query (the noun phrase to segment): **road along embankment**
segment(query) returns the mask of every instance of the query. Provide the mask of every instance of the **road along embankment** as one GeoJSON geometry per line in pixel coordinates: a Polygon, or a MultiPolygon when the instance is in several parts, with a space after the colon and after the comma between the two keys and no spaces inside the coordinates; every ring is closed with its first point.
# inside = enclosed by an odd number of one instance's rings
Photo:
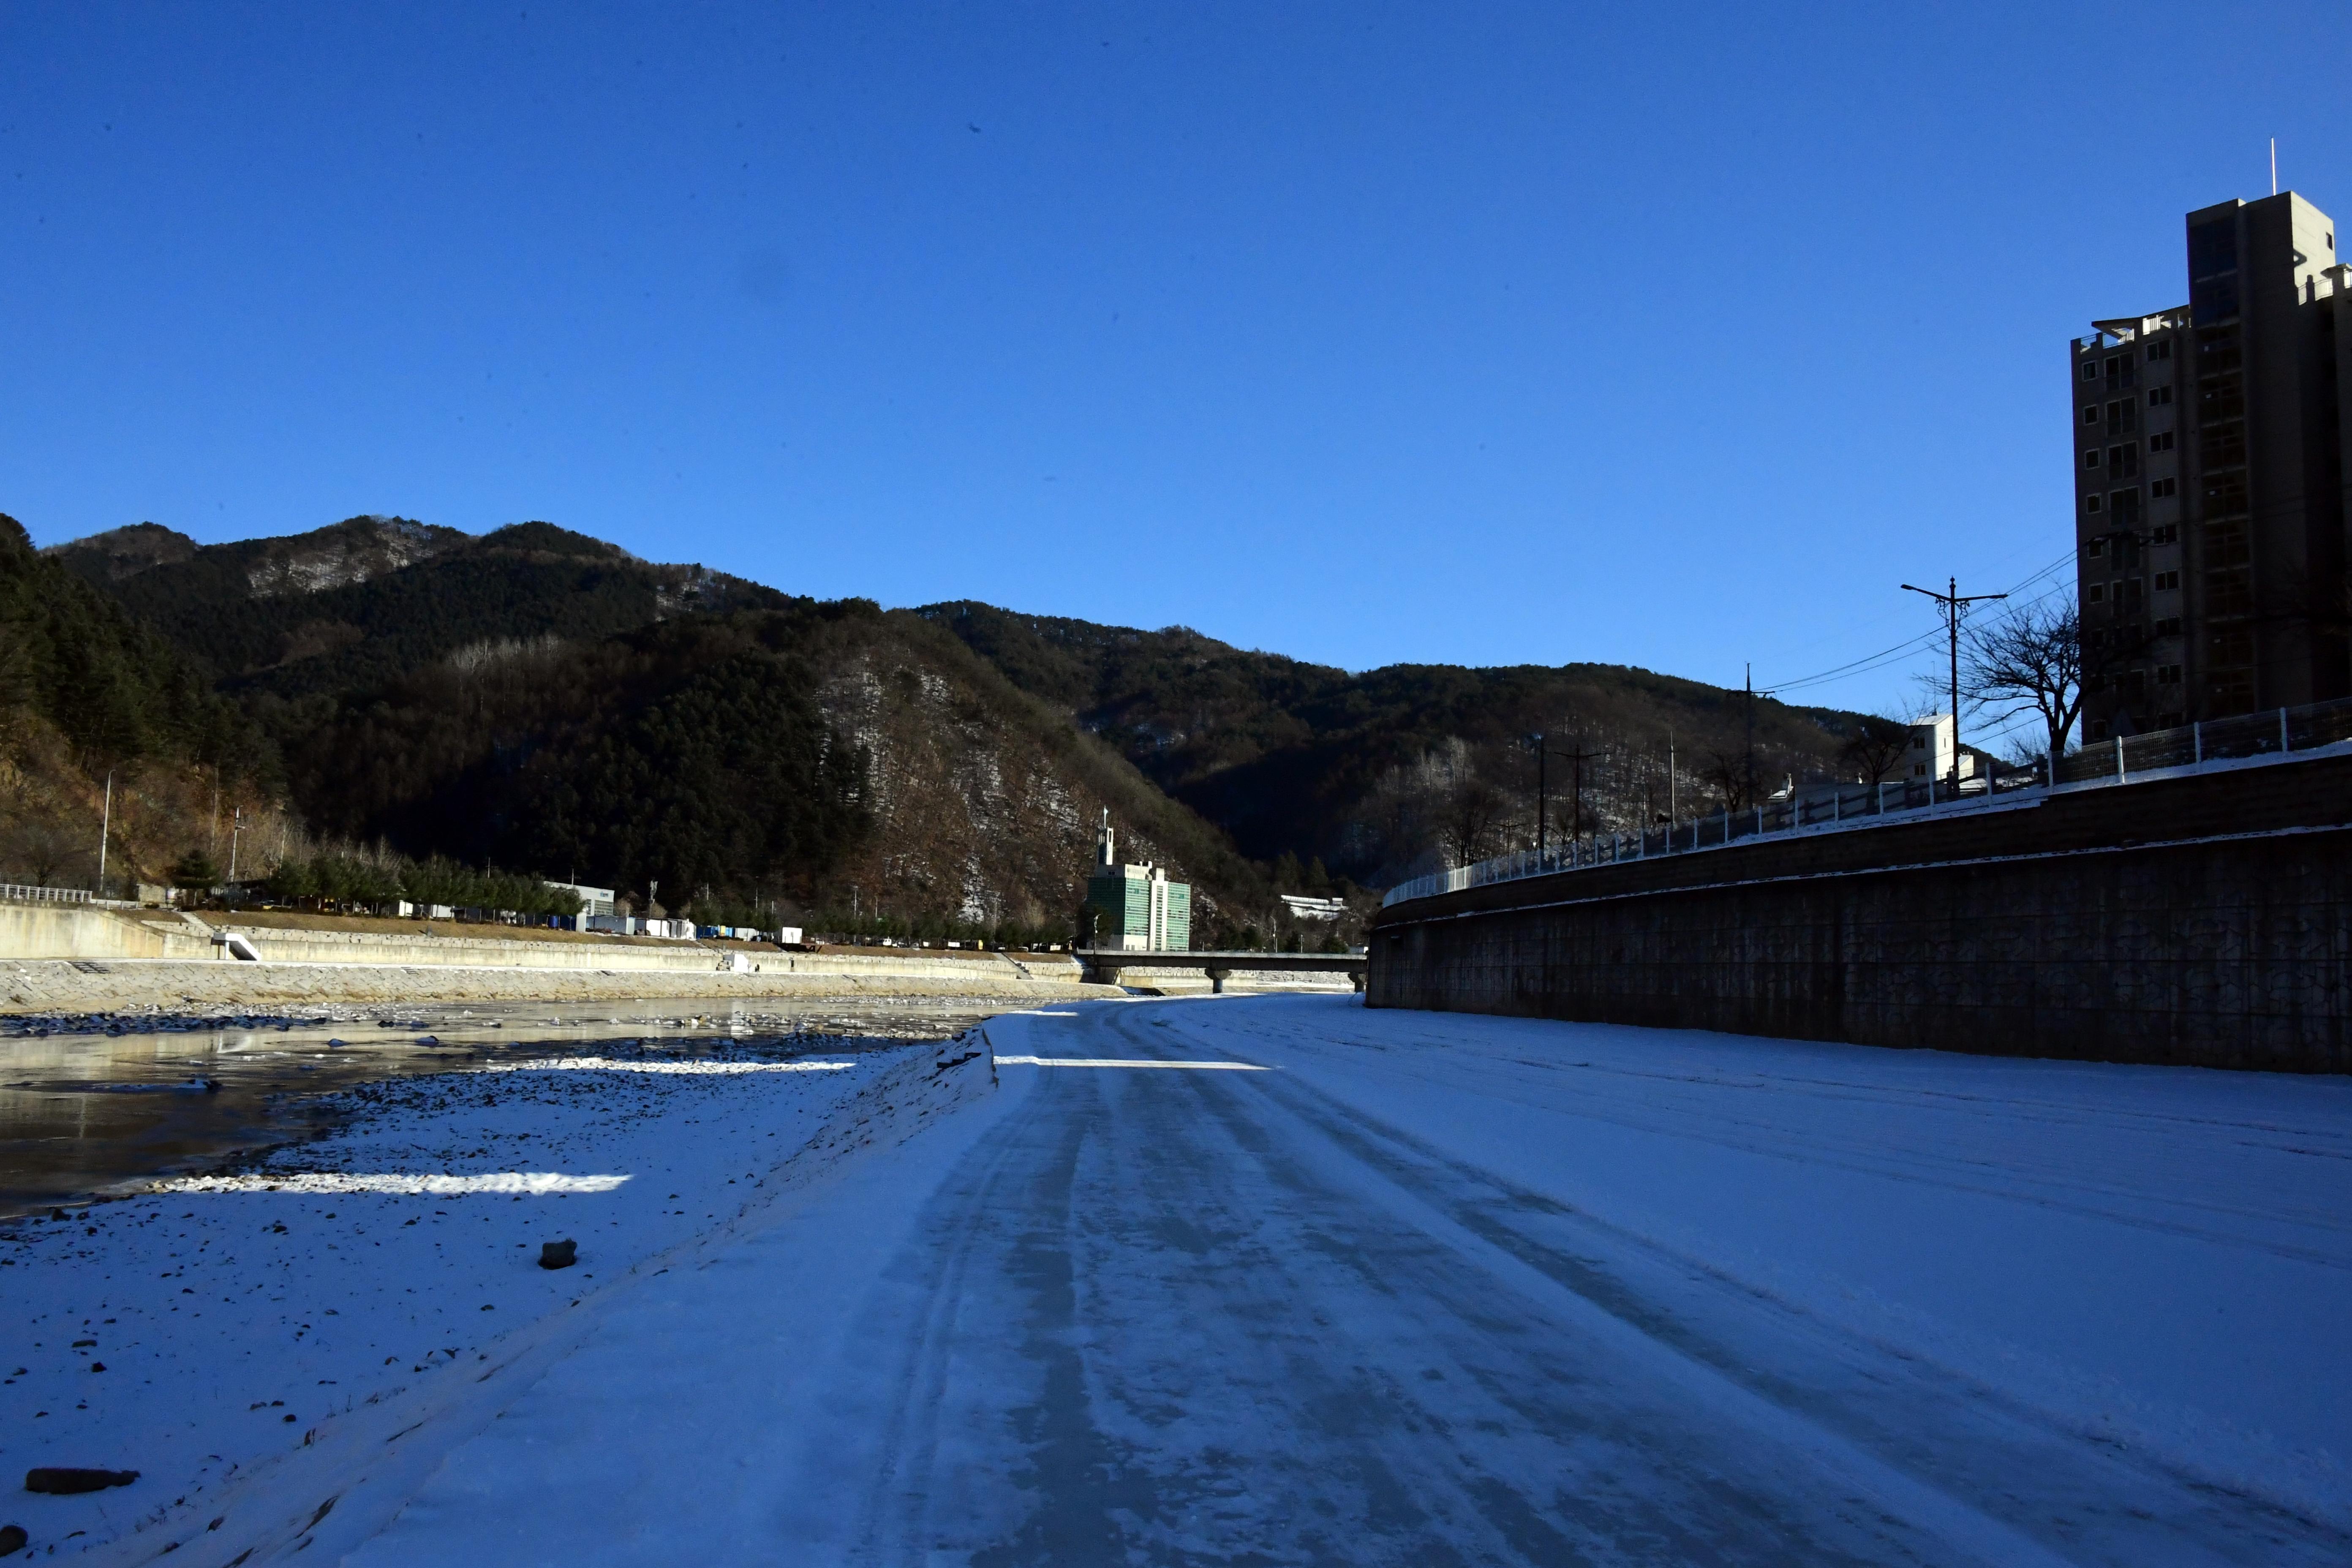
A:
{"type": "Polygon", "coordinates": [[[2323,1072],[2352,1072],[2352,759],[2335,757],[2031,798],[1965,815],[1738,842],[1729,847],[1499,883],[1398,903],[1383,910],[1371,930],[1368,1005],[1538,1016],[1993,1054],[2323,1072]]]}
{"type": "Polygon", "coordinates": [[[338,929],[224,918],[215,922],[166,910],[0,905],[0,1012],[106,1012],[147,1007],[408,1003],[618,1000],[650,995],[713,999],[863,995],[1069,998],[1120,994],[1114,987],[1089,984],[1069,955],[877,950],[795,952],[742,944],[546,939],[338,929]]]}

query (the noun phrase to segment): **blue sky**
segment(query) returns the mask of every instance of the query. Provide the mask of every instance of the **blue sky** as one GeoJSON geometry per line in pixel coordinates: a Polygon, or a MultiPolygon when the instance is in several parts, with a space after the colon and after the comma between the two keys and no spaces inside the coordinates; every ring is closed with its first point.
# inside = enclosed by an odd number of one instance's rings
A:
{"type": "MultiPolygon", "coordinates": [[[[221,541],[390,512],[478,531],[533,517],[809,594],[914,605],[953,596],[1147,627],[1181,622],[1231,641],[1334,664],[1626,662],[1732,685],[1822,671],[1929,629],[1931,612],[1900,581],[2002,589],[2063,558],[2070,541],[2064,343],[2092,319],[2179,303],[2183,211],[2268,190],[2266,138],[2280,138],[2283,184],[2352,214],[2343,143],[2352,11],[2226,6],[1574,7],[1563,5],[118,6],[13,5],[1,11],[0,505],[47,543],[144,519],[221,541]]],[[[1808,689],[1812,699],[1878,707],[1902,692],[1905,665],[1808,689]]]]}

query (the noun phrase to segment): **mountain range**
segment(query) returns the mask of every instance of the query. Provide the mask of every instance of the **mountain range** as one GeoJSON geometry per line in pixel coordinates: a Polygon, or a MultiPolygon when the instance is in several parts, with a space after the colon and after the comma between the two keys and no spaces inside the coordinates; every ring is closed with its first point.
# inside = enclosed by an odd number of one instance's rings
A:
{"type": "MultiPolygon", "coordinates": [[[[1607,832],[1849,766],[1873,723],[1616,665],[1486,668],[1409,665],[1355,673],[1225,644],[1188,628],[1129,629],[961,601],[891,611],[862,599],[820,602],[696,565],[660,564],[543,521],[474,535],[408,520],[364,516],[299,535],[209,545],[147,522],[33,552],[13,521],[0,543],[0,617],[72,616],[25,646],[107,647],[117,684],[154,714],[100,743],[77,716],[90,676],[65,654],[8,669],[16,816],[64,828],[105,768],[119,775],[134,872],[193,837],[206,787],[277,827],[252,841],[260,859],[329,844],[496,863],[562,879],[847,919],[1044,932],[1067,924],[1104,811],[1122,831],[1122,858],[1154,859],[1197,886],[1199,941],[1242,940],[1283,923],[1276,891],[1349,892],[1528,839],[1537,828],[1535,733],[1546,733],[1546,831],[1607,832]]],[[[57,869],[28,863],[21,831],[0,836],[0,876],[57,869]]]]}

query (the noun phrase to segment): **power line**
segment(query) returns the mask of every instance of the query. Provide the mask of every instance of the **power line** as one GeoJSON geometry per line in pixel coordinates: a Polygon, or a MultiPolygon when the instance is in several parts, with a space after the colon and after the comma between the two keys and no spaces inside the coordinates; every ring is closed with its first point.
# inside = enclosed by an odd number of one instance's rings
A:
{"type": "MultiPolygon", "coordinates": [[[[1837,667],[1797,679],[1771,683],[1769,689],[1776,694],[1800,689],[1845,677],[1870,672],[1913,652],[1919,651],[1944,636],[1943,628],[1935,628],[1881,651],[1837,667]]],[[[2012,596],[2073,563],[2075,552],[2071,551],[2028,575],[2009,591],[2012,596]]],[[[2037,604],[2050,595],[2047,592],[2034,599],[2037,604]]]]}

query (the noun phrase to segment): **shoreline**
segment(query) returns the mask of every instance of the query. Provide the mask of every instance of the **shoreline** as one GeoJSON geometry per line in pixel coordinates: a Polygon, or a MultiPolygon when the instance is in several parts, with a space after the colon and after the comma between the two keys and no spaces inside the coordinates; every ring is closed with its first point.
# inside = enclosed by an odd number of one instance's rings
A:
{"type": "Polygon", "coordinates": [[[554,1333],[565,1338],[634,1282],[682,1264],[865,1152],[887,1150],[993,1085],[991,1058],[943,1044],[842,1040],[791,1056],[719,1037],[654,1050],[616,1039],[552,1047],[544,1057],[352,1087],[332,1132],[246,1162],[240,1178],[184,1176],[56,1220],[21,1219],[0,1226],[0,1275],[19,1309],[9,1327],[0,1401],[0,1450],[13,1465],[91,1465],[142,1472],[130,1487],[80,1497],[21,1497],[8,1520],[30,1529],[36,1547],[74,1542],[108,1559],[202,1540],[206,1519],[226,1515],[236,1531],[267,1533],[264,1477],[298,1455],[311,1462],[369,1431],[368,1464],[392,1436],[554,1333]],[[576,1268],[541,1269],[541,1243],[577,1240],[576,1268]]]}

